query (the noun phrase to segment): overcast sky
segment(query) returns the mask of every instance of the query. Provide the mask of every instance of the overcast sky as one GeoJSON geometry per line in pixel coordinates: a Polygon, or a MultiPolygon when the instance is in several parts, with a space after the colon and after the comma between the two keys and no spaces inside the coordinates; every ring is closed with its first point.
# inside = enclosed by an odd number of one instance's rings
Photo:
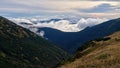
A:
{"type": "Polygon", "coordinates": [[[0,0],[0,15],[4,16],[13,17],[22,17],[26,16],[24,17],[37,16],[46,16],[63,15],[69,15],[73,16],[77,15],[81,17],[104,17],[108,18],[110,17],[115,18],[120,17],[120,0],[0,0]]]}

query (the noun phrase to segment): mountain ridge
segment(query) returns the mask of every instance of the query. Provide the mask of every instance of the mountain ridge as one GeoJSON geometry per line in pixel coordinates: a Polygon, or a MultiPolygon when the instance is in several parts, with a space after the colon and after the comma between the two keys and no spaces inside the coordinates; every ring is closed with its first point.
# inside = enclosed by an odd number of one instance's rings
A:
{"type": "Polygon", "coordinates": [[[39,30],[37,31],[41,32],[39,31],[44,31],[45,33],[44,37],[48,38],[49,40],[55,43],[64,49],[69,52],[75,52],[78,47],[83,44],[89,41],[94,39],[103,37],[111,34],[115,32],[120,30],[120,19],[118,18],[119,19],[115,19],[108,21],[105,22],[92,27],[88,27],[81,31],[77,32],[64,32],[56,31],[55,29],[47,28],[39,28],[39,30]],[[61,41],[62,40],[64,41],[61,41]]]}
{"type": "Polygon", "coordinates": [[[58,67],[59,68],[119,68],[120,66],[120,54],[119,56],[120,50],[120,31],[119,31],[117,32],[116,32],[108,36],[103,38],[99,38],[88,42],[78,49],[76,54],[72,60],[73,61],[67,61],[63,63],[65,64],[58,67]]]}
{"type": "Polygon", "coordinates": [[[0,19],[0,67],[3,68],[22,68],[20,67],[25,68],[50,68],[55,66],[61,62],[67,59],[70,56],[65,51],[60,48],[59,48],[55,45],[47,40],[46,40],[41,37],[30,31],[29,30],[17,25],[16,24],[1,16],[0,19]]]}

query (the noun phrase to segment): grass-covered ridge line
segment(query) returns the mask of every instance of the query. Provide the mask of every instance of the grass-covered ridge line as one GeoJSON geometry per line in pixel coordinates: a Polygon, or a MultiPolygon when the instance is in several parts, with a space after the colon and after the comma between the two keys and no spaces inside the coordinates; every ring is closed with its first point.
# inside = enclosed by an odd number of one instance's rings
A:
{"type": "Polygon", "coordinates": [[[69,67],[74,68],[120,68],[120,32],[117,32],[113,34],[104,38],[101,38],[96,40],[96,39],[85,44],[84,47],[78,49],[77,53],[72,60],[74,61],[68,61],[67,64],[61,66],[60,68],[71,68],[69,67]]]}

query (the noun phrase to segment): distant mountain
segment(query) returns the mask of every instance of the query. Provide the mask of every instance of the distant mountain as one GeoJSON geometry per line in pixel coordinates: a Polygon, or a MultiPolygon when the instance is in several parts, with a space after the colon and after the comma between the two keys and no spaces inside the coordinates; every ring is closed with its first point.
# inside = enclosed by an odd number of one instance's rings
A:
{"type": "Polygon", "coordinates": [[[120,30],[119,32],[115,32],[115,33],[109,36],[103,38],[99,38],[89,42],[85,44],[77,50],[77,52],[75,56],[72,60],[73,61],[69,61],[63,62],[66,64],[61,66],[61,67],[58,68],[119,68],[120,66],[120,30]]]}
{"type": "MultiPolygon", "coordinates": [[[[74,50],[68,50],[72,48],[70,47],[74,45],[73,43],[76,43],[75,40],[77,41],[77,37],[76,39],[77,35],[78,37],[77,32],[62,32],[62,31],[50,28],[39,28],[38,32],[36,33],[39,33],[44,32],[44,33],[43,37],[52,42],[56,44],[60,47],[69,52],[72,52],[74,50]]],[[[74,49],[74,48],[73,47],[73,49],[74,49]]]]}
{"type": "Polygon", "coordinates": [[[62,20],[63,19],[52,19],[48,20],[44,20],[38,22],[43,23],[55,22],[62,20]]]}
{"type": "Polygon", "coordinates": [[[111,34],[115,32],[120,30],[120,19],[116,19],[108,21],[107,21],[103,23],[92,27],[88,27],[83,30],[79,32],[62,32],[58,30],[50,28],[39,28],[38,32],[44,31],[44,37],[51,41],[55,43],[64,49],[69,52],[75,52],[77,48],[81,46],[83,44],[89,41],[94,39],[99,38],[110,35],[111,34]]]}
{"type": "Polygon", "coordinates": [[[23,28],[24,27],[19,26],[5,18],[0,16],[0,68],[50,68],[55,66],[61,62],[66,60],[69,56],[65,51],[60,48],[59,48],[52,43],[46,40],[32,32],[27,29],[23,28]]]}

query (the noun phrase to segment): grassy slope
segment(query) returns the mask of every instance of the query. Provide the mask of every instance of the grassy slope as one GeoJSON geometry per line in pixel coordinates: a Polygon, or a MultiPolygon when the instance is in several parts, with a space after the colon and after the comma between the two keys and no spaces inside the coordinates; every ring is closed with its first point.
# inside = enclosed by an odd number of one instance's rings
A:
{"type": "Polygon", "coordinates": [[[69,62],[69,63],[62,66],[59,68],[120,68],[120,32],[117,32],[108,37],[112,39],[104,40],[95,40],[90,42],[85,45],[86,46],[88,46],[82,49],[84,50],[80,49],[79,48],[77,55],[76,53],[76,57],[75,61],[71,62],[69,62]]]}
{"type": "Polygon", "coordinates": [[[48,68],[52,67],[56,65],[62,61],[65,61],[63,60],[67,59],[68,55],[66,52],[61,49],[57,47],[53,44],[42,38],[38,36],[34,33],[26,29],[21,27],[6,19],[2,17],[0,17],[0,68],[48,68]]]}

